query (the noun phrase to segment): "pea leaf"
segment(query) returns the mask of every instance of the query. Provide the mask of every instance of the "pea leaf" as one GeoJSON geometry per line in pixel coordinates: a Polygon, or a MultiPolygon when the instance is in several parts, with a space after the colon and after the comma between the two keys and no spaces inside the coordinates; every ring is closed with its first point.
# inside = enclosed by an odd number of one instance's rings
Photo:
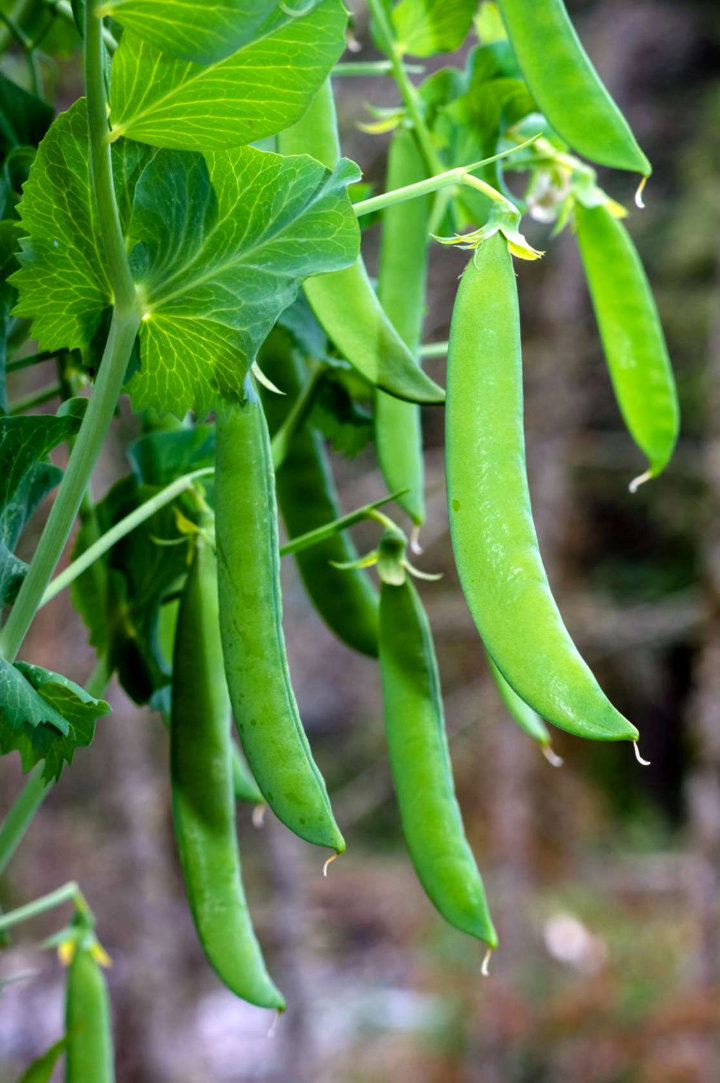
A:
{"type": "Polygon", "coordinates": [[[345,47],[344,31],[348,15],[340,0],[324,0],[308,14],[292,20],[279,12],[260,37],[246,44],[226,59],[205,66],[172,57],[131,32],[125,32],[113,61],[111,87],[112,137],[124,136],[159,147],[193,150],[216,150],[250,143],[284,129],[300,118],[345,47]]]}
{"type": "Polygon", "coordinates": [[[276,7],[275,0],[207,0],[194,4],[178,4],[176,0],[108,0],[97,9],[97,15],[110,15],[126,28],[165,52],[184,59],[207,63],[225,58],[255,36],[256,32],[276,7]]]}
{"type": "Polygon", "coordinates": [[[286,157],[247,148],[199,156],[160,150],[144,171],[137,185],[129,240],[138,242],[131,255],[131,266],[146,310],[140,333],[140,371],[130,380],[129,389],[135,409],[153,408],[183,416],[190,408],[203,417],[219,397],[239,402],[247,370],[279,314],[292,302],[304,277],[345,267],[358,255],[359,231],[345,188],[358,177],[357,166],[343,159],[332,173],[309,156],[286,157]]]}
{"type": "MultiPolygon", "coordinates": [[[[19,300],[12,313],[32,320],[32,335],[38,342],[41,349],[56,350],[64,347],[85,350],[89,345],[112,298],[100,249],[94,201],[91,197],[86,105],[82,98],[58,117],[41,143],[24,189],[18,211],[23,228],[29,236],[21,240],[20,269],[9,279],[19,292],[19,300]]],[[[138,175],[152,155],[150,149],[123,139],[113,147],[113,166],[121,223],[126,226],[130,216],[132,195],[138,175]]]]}
{"type": "Polygon", "coordinates": [[[10,312],[16,299],[16,290],[7,280],[10,274],[18,267],[16,255],[20,230],[16,221],[11,220],[0,221],[0,413],[6,413],[8,408],[6,386],[7,338],[10,312]]]}
{"type": "Polygon", "coordinates": [[[392,19],[400,48],[404,53],[419,57],[429,57],[438,53],[454,51],[462,44],[469,31],[477,5],[477,0],[401,0],[392,11],[392,19]]]}
{"type": "Polygon", "coordinates": [[[38,144],[52,122],[54,114],[53,108],[41,99],[26,91],[0,72],[0,155],[3,159],[11,148],[19,146],[34,146],[38,144]]]}
{"type": "Polygon", "coordinates": [[[71,762],[76,748],[89,745],[92,740],[97,719],[111,710],[108,704],[91,696],[82,688],[67,678],[41,667],[19,662],[13,665],[0,658],[0,755],[16,750],[20,753],[23,770],[27,772],[40,761],[44,760],[43,777],[49,781],[58,778],[64,765],[71,762]]]}
{"type": "Polygon", "coordinates": [[[21,416],[0,418],[0,461],[4,464],[0,477],[0,602],[12,601],[26,571],[26,565],[14,555],[13,551],[31,514],[40,501],[58,482],[63,472],[44,459],[51,450],[78,430],[80,422],[78,417],[21,416]]]}

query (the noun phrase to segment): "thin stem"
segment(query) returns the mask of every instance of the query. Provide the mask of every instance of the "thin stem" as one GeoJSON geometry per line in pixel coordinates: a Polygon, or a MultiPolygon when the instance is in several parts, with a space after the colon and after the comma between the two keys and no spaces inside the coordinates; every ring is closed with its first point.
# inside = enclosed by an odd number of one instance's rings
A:
{"type": "Polygon", "coordinates": [[[354,525],[364,519],[376,517],[375,513],[376,509],[399,498],[406,490],[402,490],[389,495],[375,502],[364,506],[349,514],[321,527],[292,539],[280,548],[279,552],[282,557],[302,551],[324,541],[328,538],[354,525]]]}
{"type": "Polygon", "coordinates": [[[418,142],[429,172],[433,174],[441,174],[444,165],[434,144],[423,115],[422,105],[416,89],[410,80],[404,66],[384,4],[384,0],[368,0],[368,6],[374,20],[387,47],[393,75],[414,129],[418,142]]]}
{"type": "Polygon", "coordinates": [[[277,471],[284,462],[295,434],[301,429],[313,405],[318,389],[326,370],[326,366],[320,362],[314,366],[309,378],[285,420],[272,439],[271,444],[273,467],[277,471]]]}
{"type": "MultiPolygon", "coordinates": [[[[48,4],[53,11],[75,25],[75,19],[71,3],[67,0],[48,0],[48,4]]],[[[114,36],[107,28],[103,26],[102,31],[103,40],[108,50],[111,54],[115,52],[118,46],[118,41],[114,36]]]]}
{"type": "Polygon", "coordinates": [[[15,416],[23,413],[37,406],[42,405],[50,401],[61,393],[61,388],[60,383],[56,381],[32,392],[16,400],[10,404],[9,411],[10,416],[15,416]]]}
{"type": "MultiPolygon", "coordinates": [[[[395,68],[390,60],[385,61],[355,62],[339,63],[334,66],[331,73],[333,77],[338,76],[369,76],[392,75],[395,68]]],[[[409,74],[424,74],[426,66],[417,64],[403,64],[403,70],[409,74]]]]}
{"type": "Polygon", "coordinates": [[[56,358],[58,355],[58,351],[40,351],[25,356],[21,358],[8,362],[6,366],[6,373],[10,373],[22,370],[37,364],[56,358]]]}
{"type": "Polygon", "coordinates": [[[44,780],[42,773],[42,764],[39,764],[30,775],[18,797],[8,812],[0,828],[0,876],[3,873],[26,833],[38,808],[51,787],[51,783],[44,780]]]}
{"type": "Polygon", "coordinates": [[[9,47],[16,35],[15,28],[22,28],[22,24],[37,4],[37,0],[18,0],[10,13],[6,17],[0,27],[0,54],[4,53],[9,47]]]}
{"type": "Polygon", "coordinates": [[[91,696],[97,699],[102,697],[110,680],[111,674],[111,668],[108,655],[103,653],[98,659],[95,667],[85,685],[85,691],[91,696]]]}
{"type": "Polygon", "coordinates": [[[193,485],[196,479],[213,473],[215,468],[210,467],[197,470],[180,477],[135,509],[102,535],[48,584],[38,604],[39,609],[67,587],[119,541],[193,485]]]}
{"type": "Polygon", "coordinates": [[[424,359],[428,359],[446,356],[448,349],[449,343],[446,341],[421,345],[419,349],[419,356],[424,359]]]}
{"type": "Polygon", "coordinates": [[[115,300],[115,308],[95,387],[68,462],[68,466],[27,574],[0,638],[0,652],[9,662],[15,659],[69,537],[97,458],[107,434],[122,387],[140,320],[134,285],[126,255],[113,184],[108,131],[108,121],[103,64],[102,25],[91,2],[86,9],[85,68],[90,144],[91,171],[107,273],[115,300]]]}
{"type": "Polygon", "coordinates": [[[65,903],[72,902],[78,911],[87,914],[91,913],[76,881],[72,881],[59,888],[25,905],[4,914],[0,915],[0,929],[6,929],[37,916],[65,903]]]}
{"type": "Polygon", "coordinates": [[[114,304],[118,310],[134,313],[138,308],[135,288],[126,253],[113,182],[104,67],[103,23],[97,12],[97,0],[89,0],[86,4],[84,62],[90,142],[91,170],[107,276],[114,294],[114,304]]]}

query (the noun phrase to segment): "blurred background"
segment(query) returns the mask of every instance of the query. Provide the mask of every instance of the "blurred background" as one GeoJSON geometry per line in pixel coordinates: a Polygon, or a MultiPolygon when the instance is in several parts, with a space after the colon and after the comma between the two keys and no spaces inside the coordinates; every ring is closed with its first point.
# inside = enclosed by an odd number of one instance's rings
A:
{"type": "MultiPolygon", "coordinates": [[[[322,856],[267,817],[259,830],[238,810],[247,894],[269,962],[290,1007],[278,1023],[225,992],[201,956],[183,894],[170,824],[166,734],[156,715],[133,707],[113,684],[113,714],[100,722],[93,747],[81,751],[47,800],[0,888],[5,910],[77,878],[97,915],[99,936],[115,962],[109,973],[120,1083],[561,1083],[716,1083],[720,1078],[720,139],[720,11],[716,0],[578,0],[568,5],[588,49],[655,166],[644,210],[628,220],[658,298],[679,385],[684,424],[677,452],[665,475],[630,496],[627,482],[643,468],[614,404],[570,231],[551,243],[538,225],[528,224],[529,238],[549,253],[540,264],[517,263],[525,344],[528,458],[537,528],[553,588],[574,637],[615,704],[639,726],[646,769],[636,763],[630,746],[593,744],[554,734],[564,767],[554,770],[504,713],[490,680],[452,565],[444,501],[442,410],[425,413],[429,506],[421,567],[445,577],[420,587],[436,637],[459,797],[502,940],[489,979],[480,978],[481,946],[443,925],[420,890],[402,845],[385,753],[377,666],[333,641],[307,604],[292,565],[285,563],[286,632],[300,708],[349,848],[322,878],[322,856]]],[[[63,972],[53,953],[36,951],[39,940],[63,924],[57,913],[22,930],[0,960],[0,981],[17,978],[0,996],[0,1083],[13,1083],[29,1061],[62,1033],[63,972]]],[[[94,666],[80,621],[61,597],[37,618],[24,656],[83,682],[94,666]]],[[[358,132],[366,101],[389,106],[398,100],[391,81],[347,78],[336,81],[345,151],[380,188],[387,139],[358,132]]],[[[425,341],[445,339],[463,254],[434,247],[425,341]]],[[[335,459],[347,509],[379,496],[384,487],[372,455],[365,451],[355,460],[335,459]]],[[[97,474],[96,496],[127,471],[124,450],[138,426],[125,406],[97,474]]],[[[0,761],[0,816],[11,805],[23,781],[14,756],[0,761]]],[[[10,397],[19,398],[50,378],[41,368],[15,376],[10,397]]],[[[58,70],[61,106],[79,94],[75,61],[58,70]]],[[[600,178],[613,196],[631,205],[633,178],[615,175],[600,178]]],[[[362,60],[375,57],[362,10],[354,29],[362,60]]],[[[377,535],[372,528],[357,532],[358,544],[370,549],[377,535]]],[[[371,270],[377,245],[376,228],[365,241],[371,270]]],[[[38,516],[24,544],[30,552],[42,523],[38,516]]],[[[443,361],[427,364],[442,383],[443,361]]]]}

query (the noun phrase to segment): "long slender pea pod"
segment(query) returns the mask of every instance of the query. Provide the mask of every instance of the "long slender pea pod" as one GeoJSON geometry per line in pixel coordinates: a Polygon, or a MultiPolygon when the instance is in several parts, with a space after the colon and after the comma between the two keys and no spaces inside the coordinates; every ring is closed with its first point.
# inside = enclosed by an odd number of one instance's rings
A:
{"type": "Polygon", "coordinates": [[[600,164],[649,176],[653,168],[638,144],[625,118],[605,87],[579,39],[562,0],[499,0],[499,5],[513,50],[526,82],[541,111],[555,130],[575,151],[600,164]]]}
{"type": "Polygon", "coordinates": [[[210,543],[201,537],[196,540],[192,562],[180,604],[173,660],[173,691],[170,730],[170,755],[173,821],[187,895],[198,936],[210,964],[227,987],[238,996],[263,1008],[282,1009],[285,1002],[267,972],[244,897],[235,825],[232,762],[232,745],[229,700],[224,678],[219,625],[216,557],[210,543]]]}
{"type": "Polygon", "coordinates": [[[343,852],[346,846],[332,814],[324,780],[315,764],[301,722],[290,680],[283,630],[275,485],[269,437],[261,404],[256,400],[218,413],[215,486],[220,630],[230,697],[240,740],[252,773],[270,807],[289,828],[309,842],[343,852]]]}
{"type": "Polygon", "coordinates": [[[668,463],[677,440],[679,421],[677,394],[670,360],[662,328],[649,284],[637,251],[624,225],[604,205],[588,208],[576,201],[575,212],[576,234],[594,309],[615,393],[621,412],[632,437],[649,461],[648,472],[630,486],[660,473],[668,463]]]}
{"type": "MultiPolygon", "coordinates": [[[[346,269],[305,279],[304,289],[311,308],[336,348],[370,383],[399,398],[422,403],[438,403],[444,401],[444,393],[417,365],[382,308],[369,280],[362,258],[358,257],[355,263],[346,269]]],[[[327,79],[300,121],[277,137],[280,153],[288,155],[308,154],[332,169],[341,156],[331,82],[327,79]]]]}
{"type": "Polygon", "coordinates": [[[463,275],[454,306],[448,352],[448,395],[446,425],[447,488],[452,543],[461,584],[471,613],[489,654],[515,693],[547,721],[578,736],[603,740],[637,740],[638,731],[611,705],[572,642],[550,590],[540,554],[532,516],[525,461],[520,333],[516,280],[506,240],[496,233],[475,252],[463,275]]]}
{"type": "Polygon", "coordinates": [[[82,944],[78,943],[68,970],[66,993],[65,1018],[67,1036],[65,1079],[66,1083],[114,1083],[115,1077],[111,1018],[106,983],[100,966],[90,949],[82,944]]]}
{"type": "Polygon", "coordinates": [[[562,759],[556,755],[552,748],[550,732],[543,719],[521,699],[505,679],[489,655],[486,655],[490,672],[492,676],[503,704],[513,720],[523,732],[538,744],[543,754],[554,767],[562,765],[562,759]]]}
{"type": "MultiPolygon", "coordinates": [[[[377,656],[378,614],[378,597],[370,579],[362,569],[339,570],[334,564],[351,564],[359,558],[348,532],[343,532],[297,554],[295,558],[305,587],[314,606],[331,631],[350,647],[366,655],[377,656]]],[[[330,465],[321,436],[305,424],[294,435],[283,463],[276,472],[277,497],[286,527],[291,538],[308,532],[340,517],[341,512],[330,465]]],[[[294,353],[290,337],[278,327],[264,345],[259,360],[261,368],[284,395],[268,394],[265,398],[266,415],[271,432],[280,427],[302,389],[305,375],[301,360],[294,353]]]]}
{"type": "MultiPolygon", "coordinates": [[[[428,233],[432,201],[428,196],[393,205],[384,210],[377,293],[382,306],[417,364],[424,316],[428,255],[428,233]]],[[[425,519],[424,472],[420,408],[379,391],[375,395],[375,435],[378,458],[389,491],[408,490],[397,500],[417,526],[425,519]]],[[[411,132],[401,128],[394,135],[389,149],[386,190],[402,187],[424,179],[426,170],[423,157],[411,132]]]]}
{"type": "Polygon", "coordinates": [[[380,662],[390,763],[406,844],[421,884],[438,911],[450,924],[495,948],[498,939],[487,906],[482,880],[465,835],[461,814],[455,795],[437,664],[428,620],[414,586],[407,577],[400,586],[382,582],[380,609],[380,662]]]}

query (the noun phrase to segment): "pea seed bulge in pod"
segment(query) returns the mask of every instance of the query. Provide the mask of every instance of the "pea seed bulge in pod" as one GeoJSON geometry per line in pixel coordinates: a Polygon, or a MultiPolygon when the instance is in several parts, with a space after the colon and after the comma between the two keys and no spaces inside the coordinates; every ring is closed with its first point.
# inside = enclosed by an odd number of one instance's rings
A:
{"type": "Polygon", "coordinates": [[[716,992],[720,984],[720,742],[719,256],[720,30],[704,0],[586,0],[340,1],[0,0],[0,1083],[516,1083],[707,1083],[720,1078],[716,992]]]}

